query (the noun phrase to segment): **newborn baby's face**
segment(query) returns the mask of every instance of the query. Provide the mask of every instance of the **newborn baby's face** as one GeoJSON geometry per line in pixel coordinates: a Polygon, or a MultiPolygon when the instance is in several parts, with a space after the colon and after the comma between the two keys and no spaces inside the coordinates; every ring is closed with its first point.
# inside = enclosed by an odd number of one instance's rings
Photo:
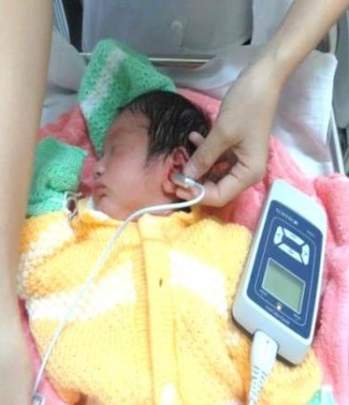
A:
{"type": "Polygon", "coordinates": [[[164,175],[163,159],[159,157],[147,162],[148,138],[147,132],[149,125],[148,119],[142,113],[132,113],[126,110],[119,115],[110,130],[106,140],[103,157],[96,163],[94,175],[93,197],[95,208],[116,219],[124,219],[135,210],[161,201],[162,193],[161,183],[164,175]]]}

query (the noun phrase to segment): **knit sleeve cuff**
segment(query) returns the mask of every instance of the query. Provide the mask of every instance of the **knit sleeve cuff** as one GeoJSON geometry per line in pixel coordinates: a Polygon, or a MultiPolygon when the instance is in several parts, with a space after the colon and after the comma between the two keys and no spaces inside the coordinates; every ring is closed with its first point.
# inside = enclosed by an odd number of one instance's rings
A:
{"type": "Polygon", "coordinates": [[[35,155],[34,168],[27,212],[27,216],[35,216],[62,209],[63,205],[63,199],[66,192],[74,192],[78,189],[81,172],[87,152],[78,147],[63,143],[52,137],[47,137],[38,144],[35,155]]]}

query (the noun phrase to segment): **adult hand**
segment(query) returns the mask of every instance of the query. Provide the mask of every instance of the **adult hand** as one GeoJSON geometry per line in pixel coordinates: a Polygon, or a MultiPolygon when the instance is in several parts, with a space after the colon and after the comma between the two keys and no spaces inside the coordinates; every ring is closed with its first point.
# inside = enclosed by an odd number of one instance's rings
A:
{"type": "MultiPolygon", "coordinates": [[[[223,206],[244,189],[261,178],[265,170],[267,151],[268,137],[282,87],[290,75],[306,56],[320,41],[333,24],[346,9],[349,4],[349,0],[334,0],[323,2],[316,0],[298,0],[293,2],[286,16],[256,62],[240,76],[228,92],[224,100],[217,120],[206,140],[202,141],[196,134],[192,136],[193,142],[199,146],[184,170],[185,174],[198,179],[209,172],[215,162],[222,158],[227,162],[226,158],[233,153],[237,161],[230,160],[230,167],[217,182],[205,181],[207,193],[203,203],[212,206],[223,206]],[[304,27],[308,28],[304,36],[304,27]]],[[[180,189],[177,196],[186,199],[191,197],[190,193],[180,189]]]]}
{"type": "MultiPolygon", "coordinates": [[[[189,176],[203,181],[206,189],[206,195],[202,203],[206,205],[221,207],[225,205],[246,188],[261,179],[265,171],[268,151],[268,139],[274,115],[282,87],[282,81],[277,78],[267,66],[254,65],[242,74],[234,83],[227,93],[223,101],[218,117],[206,139],[196,133],[190,135],[191,141],[198,147],[184,169],[184,173],[189,176]]],[[[178,189],[177,197],[187,199],[193,196],[190,192],[180,189],[178,189]]]]}

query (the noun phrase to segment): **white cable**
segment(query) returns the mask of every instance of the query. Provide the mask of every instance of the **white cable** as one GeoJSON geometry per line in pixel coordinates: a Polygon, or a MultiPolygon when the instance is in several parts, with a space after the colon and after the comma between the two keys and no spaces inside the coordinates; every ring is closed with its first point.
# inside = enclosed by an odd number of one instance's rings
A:
{"type": "Polygon", "coordinates": [[[150,206],[138,210],[130,214],[119,228],[115,232],[98,258],[89,275],[86,281],[81,287],[72,301],[68,306],[62,319],[55,331],[42,360],[38,373],[37,373],[32,393],[33,403],[40,403],[33,401],[43,400],[41,395],[38,392],[48,360],[55,346],[67,323],[72,319],[80,301],[93,282],[96,276],[107,260],[113,248],[116,241],[129,223],[133,220],[147,213],[153,213],[186,208],[199,203],[203,198],[205,194],[204,186],[185,176],[178,173],[172,178],[174,182],[185,188],[195,188],[199,193],[192,199],[187,201],[150,206]]]}
{"type": "Polygon", "coordinates": [[[248,398],[248,405],[257,405],[260,394],[267,378],[273,367],[276,358],[278,347],[277,343],[265,333],[259,330],[254,334],[251,352],[251,380],[248,398]]]}

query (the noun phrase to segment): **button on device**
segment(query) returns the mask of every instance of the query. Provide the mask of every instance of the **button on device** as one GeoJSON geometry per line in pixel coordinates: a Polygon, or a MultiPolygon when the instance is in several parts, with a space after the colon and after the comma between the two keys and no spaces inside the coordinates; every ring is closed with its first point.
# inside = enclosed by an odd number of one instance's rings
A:
{"type": "Polygon", "coordinates": [[[310,249],[308,244],[305,244],[302,248],[302,254],[301,252],[302,259],[304,264],[307,265],[309,264],[310,253],[310,249]]]}
{"type": "Polygon", "coordinates": [[[298,236],[289,230],[285,228],[284,230],[285,232],[286,237],[293,241],[295,243],[300,246],[304,244],[303,238],[302,240],[299,236],[298,236]]]}
{"type": "Polygon", "coordinates": [[[279,248],[290,256],[295,259],[299,262],[302,263],[302,260],[300,254],[294,251],[294,250],[284,243],[283,242],[280,246],[279,244],[279,248]]]}
{"type": "Polygon", "coordinates": [[[279,245],[277,244],[281,243],[282,239],[284,234],[281,226],[278,226],[276,231],[274,235],[274,244],[279,245]]]}

